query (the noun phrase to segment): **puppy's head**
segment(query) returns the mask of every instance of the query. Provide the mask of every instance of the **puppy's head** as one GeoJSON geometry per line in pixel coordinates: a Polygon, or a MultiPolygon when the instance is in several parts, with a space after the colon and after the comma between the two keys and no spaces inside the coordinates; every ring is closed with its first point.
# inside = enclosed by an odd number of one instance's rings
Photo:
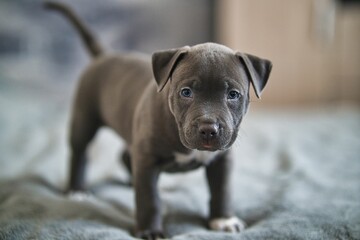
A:
{"type": "Polygon", "coordinates": [[[224,150],[230,147],[236,139],[239,126],[247,110],[249,102],[249,88],[251,83],[258,98],[267,82],[272,66],[270,61],[247,54],[236,52],[222,45],[211,43],[206,43],[190,47],[185,47],[157,52],[152,55],[153,72],[160,93],[167,86],[169,108],[175,118],[178,128],[180,139],[183,145],[190,149],[194,149],[211,151],[224,150]]]}

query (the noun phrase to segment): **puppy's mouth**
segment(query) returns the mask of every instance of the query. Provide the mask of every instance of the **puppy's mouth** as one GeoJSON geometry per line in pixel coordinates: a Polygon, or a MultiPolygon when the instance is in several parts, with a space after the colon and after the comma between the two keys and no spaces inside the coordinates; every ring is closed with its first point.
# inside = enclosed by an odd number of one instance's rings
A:
{"type": "Polygon", "coordinates": [[[221,146],[217,143],[213,143],[215,142],[207,140],[203,140],[199,145],[199,147],[197,147],[197,150],[208,151],[213,151],[222,150],[222,146],[221,146]]]}
{"type": "Polygon", "coordinates": [[[202,144],[202,145],[205,149],[209,149],[213,148],[213,145],[207,142],[205,143],[202,144]]]}
{"type": "Polygon", "coordinates": [[[204,142],[197,142],[193,144],[184,144],[187,148],[195,150],[204,151],[211,151],[211,152],[215,151],[219,151],[225,150],[229,148],[230,144],[211,143],[204,142]]]}

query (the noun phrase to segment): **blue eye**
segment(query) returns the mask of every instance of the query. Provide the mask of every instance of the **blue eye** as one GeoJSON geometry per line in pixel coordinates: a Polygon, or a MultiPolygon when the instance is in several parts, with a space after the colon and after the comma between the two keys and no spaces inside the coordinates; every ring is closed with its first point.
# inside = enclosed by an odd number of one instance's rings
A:
{"type": "Polygon", "coordinates": [[[229,92],[227,98],[229,100],[236,100],[240,98],[240,93],[237,91],[233,90],[229,92]]]}
{"type": "Polygon", "coordinates": [[[190,88],[183,88],[180,93],[181,95],[182,96],[186,98],[191,98],[192,96],[192,92],[190,88]]]}

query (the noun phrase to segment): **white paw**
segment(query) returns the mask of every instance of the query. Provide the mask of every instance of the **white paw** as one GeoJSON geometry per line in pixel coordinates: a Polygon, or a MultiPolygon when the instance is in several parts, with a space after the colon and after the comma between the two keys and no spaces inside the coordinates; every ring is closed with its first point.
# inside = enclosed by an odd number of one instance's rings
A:
{"type": "Polygon", "coordinates": [[[89,193],[80,191],[72,191],[68,193],[68,198],[71,200],[81,202],[88,201],[92,202],[95,201],[94,198],[94,196],[89,193]]]}
{"type": "Polygon", "coordinates": [[[213,230],[219,231],[234,232],[239,232],[243,231],[246,227],[246,225],[243,221],[236,217],[232,217],[228,218],[219,218],[211,219],[209,223],[210,228],[213,230]]]}

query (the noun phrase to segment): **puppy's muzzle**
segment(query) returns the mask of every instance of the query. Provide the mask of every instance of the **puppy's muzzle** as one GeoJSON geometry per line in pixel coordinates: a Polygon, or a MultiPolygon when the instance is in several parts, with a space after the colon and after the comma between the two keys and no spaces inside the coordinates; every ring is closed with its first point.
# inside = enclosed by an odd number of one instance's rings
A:
{"type": "Polygon", "coordinates": [[[215,123],[204,123],[200,125],[198,129],[198,133],[201,137],[202,139],[206,141],[210,141],[210,140],[218,137],[219,131],[219,124],[215,123]]]}
{"type": "Polygon", "coordinates": [[[218,145],[219,137],[219,124],[217,123],[210,123],[206,122],[208,123],[200,123],[198,126],[198,138],[201,139],[201,146],[206,149],[210,149],[214,147],[216,145],[218,145]]]}
{"type": "Polygon", "coordinates": [[[193,125],[195,131],[196,137],[198,145],[202,150],[213,149],[215,150],[220,147],[221,143],[222,134],[220,122],[215,119],[209,118],[201,117],[195,120],[196,123],[193,125]]]}

